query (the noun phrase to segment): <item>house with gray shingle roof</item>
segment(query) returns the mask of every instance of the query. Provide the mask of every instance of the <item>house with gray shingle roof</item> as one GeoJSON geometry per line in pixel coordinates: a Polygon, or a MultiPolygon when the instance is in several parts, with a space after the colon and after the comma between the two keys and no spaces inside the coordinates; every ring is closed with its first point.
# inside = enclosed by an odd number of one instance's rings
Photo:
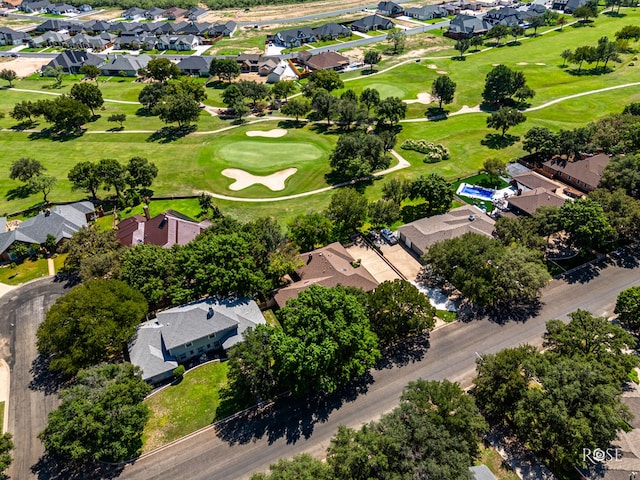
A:
{"type": "Polygon", "coordinates": [[[220,24],[221,23],[216,23],[210,26],[208,30],[210,36],[216,37],[221,35],[227,37],[231,37],[236,31],[238,26],[236,22],[232,21],[228,21],[228,22],[220,24]]]}
{"type": "Polygon", "coordinates": [[[122,18],[129,20],[137,20],[145,17],[146,10],[136,7],[132,7],[127,10],[122,14],[122,18]]]}
{"type": "Polygon", "coordinates": [[[442,18],[448,16],[448,11],[442,7],[438,5],[426,5],[428,6],[416,7],[412,7],[407,9],[405,13],[408,17],[415,18],[419,20],[431,20],[435,18],[442,18]]]}
{"type": "Polygon", "coordinates": [[[21,45],[27,43],[31,37],[30,35],[24,32],[14,30],[8,27],[0,27],[0,46],[9,45],[21,45]]]}
{"type": "Polygon", "coordinates": [[[65,50],[50,61],[47,65],[42,68],[42,72],[49,66],[55,69],[59,66],[61,66],[64,72],[73,74],[78,73],[80,68],[85,65],[89,65],[98,66],[105,61],[104,57],[87,52],[83,50],[65,50]]]}
{"type": "Polygon", "coordinates": [[[210,62],[201,56],[186,56],[177,64],[183,74],[188,75],[202,77],[209,77],[209,72],[210,62]]]}
{"type": "Polygon", "coordinates": [[[266,322],[255,301],[248,298],[238,299],[225,299],[207,298],[158,313],[155,319],[143,323],[139,326],[135,335],[128,348],[131,363],[140,367],[143,373],[143,379],[151,383],[158,383],[171,377],[173,369],[179,364],[217,350],[227,350],[237,343],[243,341],[243,333],[249,328],[253,328],[266,322]]]}
{"type": "Polygon", "coordinates": [[[127,76],[132,77],[136,76],[139,70],[146,67],[151,58],[149,55],[143,54],[138,55],[117,55],[109,59],[103,64],[99,66],[102,75],[119,76],[121,71],[127,76]]]}
{"type": "Polygon", "coordinates": [[[351,23],[352,30],[356,30],[363,33],[366,33],[370,31],[383,30],[387,30],[392,29],[394,25],[392,21],[386,18],[384,18],[376,14],[361,18],[351,23]]]}
{"type": "Polygon", "coordinates": [[[66,205],[59,205],[45,211],[18,224],[16,228],[10,231],[6,230],[7,223],[6,218],[0,220],[0,226],[4,225],[4,229],[0,229],[0,258],[7,260],[14,260],[9,253],[12,245],[16,242],[41,245],[45,242],[49,234],[53,235],[58,243],[65,239],[71,238],[72,235],[86,225],[88,220],[94,215],[94,204],[88,201],[84,201],[66,205]]]}
{"type": "Polygon", "coordinates": [[[187,15],[188,19],[192,21],[196,21],[207,15],[208,11],[198,7],[193,7],[188,10],[188,14],[187,15]]]}
{"type": "Polygon", "coordinates": [[[492,28],[492,24],[480,17],[468,15],[458,14],[451,21],[448,29],[444,35],[454,39],[458,39],[469,38],[485,34],[492,28]]]}

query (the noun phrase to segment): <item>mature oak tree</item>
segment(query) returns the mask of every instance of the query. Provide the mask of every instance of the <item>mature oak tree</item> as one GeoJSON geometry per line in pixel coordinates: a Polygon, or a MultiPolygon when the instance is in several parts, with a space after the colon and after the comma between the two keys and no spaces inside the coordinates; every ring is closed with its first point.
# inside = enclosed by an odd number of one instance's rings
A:
{"type": "Polygon", "coordinates": [[[623,325],[634,333],[640,332],[640,287],[634,286],[623,291],[618,295],[615,308],[614,313],[618,314],[618,318],[623,325]]]}
{"type": "Polygon", "coordinates": [[[289,236],[292,242],[299,247],[302,252],[310,251],[319,246],[323,246],[329,243],[333,229],[333,225],[330,219],[326,216],[319,212],[310,211],[297,216],[289,223],[289,236]]]}
{"type": "Polygon", "coordinates": [[[439,108],[442,109],[442,104],[449,104],[453,101],[456,88],[456,83],[452,81],[450,77],[446,75],[441,75],[436,78],[433,83],[431,93],[432,97],[438,100],[439,104],[439,108]]]}
{"type": "Polygon", "coordinates": [[[97,86],[87,82],[81,82],[73,85],[70,92],[71,97],[87,106],[90,110],[92,115],[95,115],[95,109],[101,107],[104,103],[101,90],[97,86]]]}

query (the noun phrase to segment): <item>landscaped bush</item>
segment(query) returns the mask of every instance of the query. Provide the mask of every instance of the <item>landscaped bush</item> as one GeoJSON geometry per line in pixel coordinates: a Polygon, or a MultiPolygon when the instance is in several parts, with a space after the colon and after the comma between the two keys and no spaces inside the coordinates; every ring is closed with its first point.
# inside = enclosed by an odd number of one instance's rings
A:
{"type": "Polygon", "coordinates": [[[413,150],[425,154],[423,161],[426,163],[436,163],[440,161],[450,159],[450,154],[447,148],[440,144],[436,144],[422,140],[418,140],[408,139],[401,144],[401,148],[407,150],[413,150]]]}

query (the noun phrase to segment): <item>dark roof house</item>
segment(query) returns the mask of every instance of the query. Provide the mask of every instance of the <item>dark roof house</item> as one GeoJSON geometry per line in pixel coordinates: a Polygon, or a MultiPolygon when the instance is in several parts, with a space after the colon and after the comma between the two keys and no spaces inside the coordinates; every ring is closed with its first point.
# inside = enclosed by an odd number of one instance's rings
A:
{"type": "Polygon", "coordinates": [[[203,77],[209,77],[209,72],[210,62],[201,56],[185,56],[177,65],[180,69],[185,75],[189,75],[203,77]]]}
{"type": "Polygon", "coordinates": [[[216,23],[210,26],[209,30],[208,28],[209,35],[216,37],[221,35],[227,37],[231,37],[236,31],[238,26],[236,22],[232,21],[229,21],[225,23],[216,23]]]}
{"type": "Polygon", "coordinates": [[[130,20],[134,20],[142,18],[144,18],[146,11],[146,10],[137,7],[133,7],[126,10],[126,11],[122,13],[122,18],[130,20]]]}
{"type": "Polygon", "coordinates": [[[480,17],[468,15],[458,14],[451,21],[449,27],[445,33],[445,36],[456,39],[470,38],[474,36],[483,35],[487,33],[491,29],[492,25],[487,21],[480,17]]]}
{"type": "Polygon", "coordinates": [[[131,363],[141,368],[143,379],[151,383],[158,383],[171,377],[178,363],[182,363],[212,351],[228,349],[243,339],[243,334],[248,328],[267,323],[256,303],[249,298],[237,299],[222,299],[208,298],[193,303],[180,306],[158,313],[155,319],[143,323],[139,326],[135,335],[128,348],[131,363]]]}
{"type": "Polygon", "coordinates": [[[603,171],[610,161],[609,155],[605,154],[599,154],[583,159],[570,162],[559,158],[556,158],[543,163],[543,170],[553,175],[553,177],[573,187],[582,192],[587,193],[595,189],[599,186],[603,171]]]}
{"type": "Polygon", "coordinates": [[[186,245],[212,224],[208,221],[198,222],[178,212],[170,210],[151,218],[148,213],[148,208],[145,208],[145,215],[135,215],[119,222],[116,238],[124,246],[134,246],[140,244],[151,244],[165,248],[169,248],[175,244],[186,245]]]}
{"type": "Polygon", "coordinates": [[[470,232],[491,236],[494,229],[495,220],[474,207],[466,205],[451,210],[444,214],[423,218],[398,227],[398,239],[419,256],[423,255],[430,246],[437,242],[458,237],[470,232]]]}
{"type": "Polygon", "coordinates": [[[354,260],[340,243],[336,242],[322,248],[300,255],[305,264],[297,270],[293,276],[295,281],[277,292],[274,298],[279,307],[283,307],[289,299],[297,297],[299,293],[312,285],[319,285],[327,287],[333,287],[338,285],[358,287],[367,292],[376,288],[378,283],[371,274],[363,265],[356,267],[352,265],[354,260]]]}
{"type": "Polygon", "coordinates": [[[335,40],[339,38],[348,37],[352,35],[352,32],[347,26],[336,23],[328,23],[313,29],[314,35],[319,39],[328,39],[335,40]]]}
{"type": "Polygon", "coordinates": [[[61,66],[64,72],[73,74],[78,73],[80,68],[85,65],[99,66],[105,61],[103,56],[96,55],[83,50],[65,50],[50,61],[43,69],[44,70],[48,66],[55,68],[61,66]]]}
{"type": "Polygon", "coordinates": [[[507,201],[509,208],[513,213],[531,216],[541,207],[560,207],[565,204],[566,199],[558,195],[551,190],[542,187],[538,187],[517,195],[510,196],[507,201]]]}
{"type": "Polygon", "coordinates": [[[317,41],[317,37],[314,29],[307,27],[301,27],[301,28],[278,31],[273,38],[274,43],[288,48],[297,47],[307,43],[311,43],[317,41]]]}
{"type": "Polygon", "coordinates": [[[394,2],[390,1],[380,1],[377,6],[377,13],[387,16],[398,16],[403,14],[403,8],[399,5],[394,2]]]}
{"type": "Polygon", "coordinates": [[[392,21],[386,18],[384,18],[378,15],[371,15],[357,20],[351,23],[352,30],[356,30],[361,32],[366,33],[370,31],[383,30],[387,30],[392,29],[394,25],[392,21]]]}
{"type": "Polygon", "coordinates": [[[188,14],[187,15],[190,21],[196,21],[207,15],[208,11],[198,7],[193,7],[188,10],[188,14]]]}
{"type": "Polygon", "coordinates": [[[448,11],[440,6],[438,5],[426,5],[428,6],[416,7],[412,7],[407,9],[405,13],[409,17],[415,18],[421,20],[430,20],[436,18],[442,18],[448,16],[448,11]]]}
{"type": "Polygon", "coordinates": [[[30,35],[24,32],[13,30],[8,27],[0,27],[0,45],[20,45],[24,43],[28,43],[29,39],[31,38],[30,35]]]}
{"type": "Polygon", "coordinates": [[[143,54],[138,55],[117,55],[109,59],[103,64],[99,66],[102,75],[120,76],[122,72],[127,76],[132,77],[136,76],[139,70],[146,67],[151,58],[149,55],[143,54]]]}
{"type": "Polygon", "coordinates": [[[350,62],[348,58],[334,51],[330,51],[317,54],[314,55],[308,52],[300,52],[298,55],[298,59],[312,70],[339,70],[349,65],[350,62]]]}

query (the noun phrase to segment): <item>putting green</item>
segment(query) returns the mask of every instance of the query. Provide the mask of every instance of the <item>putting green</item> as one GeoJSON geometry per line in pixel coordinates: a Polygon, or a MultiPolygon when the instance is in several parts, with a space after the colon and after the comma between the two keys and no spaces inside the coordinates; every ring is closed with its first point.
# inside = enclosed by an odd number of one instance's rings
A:
{"type": "Polygon", "coordinates": [[[302,162],[313,162],[326,156],[324,150],[313,144],[281,141],[277,142],[257,141],[239,141],[226,144],[217,150],[218,157],[229,165],[233,165],[255,174],[270,174],[280,170],[284,167],[297,166],[302,162]]]}
{"type": "MultiPolygon", "coordinates": [[[[378,90],[381,98],[392,97],[397,97],[403,99],[407,97],[407,91],[401,87],[396,85],[392,85],[387,83],[373,83],[368,85],[367,83],[366,88],[370,88],[378,90]]],[[[349,86],[347,83],[346,85],[348,88],[349,86]]]]}

